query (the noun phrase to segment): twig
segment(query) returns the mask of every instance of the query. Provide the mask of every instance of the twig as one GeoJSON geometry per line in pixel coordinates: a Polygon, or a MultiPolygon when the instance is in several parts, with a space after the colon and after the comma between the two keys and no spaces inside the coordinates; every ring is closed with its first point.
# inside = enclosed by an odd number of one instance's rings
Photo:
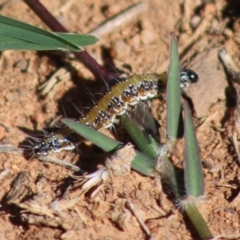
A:
{"type": "MultiPolygon", "coordinates": [[[[41,4],[39,0],[24,0],[25,2],[35,13],[52,31],[59,32],[68,32],[66,28],[62,26],[52,14],[41,4]]],[[[96,60],[91,57],[89,53],[84,50],[79,52],[74,52],[74,53],[76,57],[80,61],[90,70],[97,80],[101,81],[103,77],[107,82],[108,81],[114,77],[114,73],[110,73],[107,69],[97,63],[96,60]]]]}
{"type": "MultiPolygon", "coordinates": [[[[44,157],[39,157],[38,159],[42,161],[45,161],[54,163],[65,167],[73,171],[78,172],[82,170],[78,167],[74,165],[69,163],[62,160],[57,159],[46,156],[44,157]]],[[[0,152],[5,153],[7,153],[19,155],[23,155],[25,150],[25,149],[12,146],[8,145],[0,145],[0,152]]]]}
{"type": "Polygon", "coordinates": [[[3,153],[7,153],[19,155],[23,155],[24,151],[24,149],[16,147],[9,145],[4,145],[0,144],[0,152],[3,153]]]}
{"type": "Polygon", "coordinates": [[[4,169],[4,170],[0,172],[0,181],[2,181],[5,177],[6,179],[6,175],[7,177],[11,172],[11,170],[9,169],[4,169]]]}
{"type": "Polygon", "coordinates": [[[210,25],[213,18],[213,14],[211,13],[207,14],[209,15],[206,14],[206,16],[199,25],[195,32],[192,34],[184,44],[184,45],[179,48],[179,55],[181,59],[185,54],[188,49],[195,43],[206,30],[210,25]]]}
{"type": "Polygon", "coordinates": [[[58,82],[63,81],[61,80],[71,79],[70,74],[67,70],[66,67],[62,67],[58,69],[57,69],[55,73],[45,82],[39,87],[39,89],[41,93],[42,96],[48,96],[49,99],[53,99],[54,94],[53,94],[52,90],[58,82]]]}
{"type": "Polygon", "coordinates": [[[152,235],[151,237],[151,233],[149,229],[144,222],[137,214],[135,209],[132,203],[128,200],[126,200],[127,207],[129,208],[132,213],[136,218],[142,228],[146,234],[149,240],[150,238],[151,240],[152,235]]]}
{"type": "Polygon", "coordinates": [[[17,200],[20,196],[21,195],[23,195],[26,189],[25,186],[26,181],[27,183],[28,173],[29,172],[23,171],[21,173],[20,171],[14,180],[12,184],[12,188],[11,189],[8,193],[6,197],[6,201],[9,203],[12,203],[17,200]]]}
{"type": "Polygon", "coordinates": [[[118,14],[107,20],[101,24],[96,28],[90,31],[88,34],[94,35],[98,37],[100,37],[103,35],[113,31],[113,29],[123,25],[124,24],[131,20],[135,17],[139,15],[141,13],[147,10],[148,6],[146,2],[139,2],[135,4],[124,10],[118,14]]]}
{"type": "MultiPolygon", "coordinates": [[[[180,48],[179,46],[179,56],[181,60],[185,55],[188,50],[194,45],[201,36],[207,29],[210,26],[212,18],[213,18],[212,13],[211,15],[207,17],[201,22],[196,30],[185,42],[180,48]]],[[[161,69],[167,69],[169,64],[169,60],[165,60],[161,65],[161,69]]]]}
{"type": "Polygon", "coordinates": [[[232,58],[230,54],[225,50],[227,49],[221,49],[219,52],[219,56],[229,76],[229,80],[230,80],[235,89],[235,100],[236,98],[235,104],[236,104],[234,112],[233,134],[232,138],[233,140],[233,144],[238,157],[239,163],[240,161],[240,152],[239,145],[238,136],[240,133],[240,69],[232,58]]]}
{"type": "Polygon", "coordinates": [[[223,63],[228,73],[232,75],[233,79],[231,79],[235,82],[237,82],[239,84],[240,82],[236,80],[240,80],[239,79],[240,75],[239,68],[235,62],[232,58],[230,54],[228,53],[226,49],[222,48],[224,49],[219,50],[219,56],[223,63]]]}
{"type": "Polygon", "coordinates": [[[187,33],[191,33],[191,29],[190,22],[191,17],[194,11],[193,11],[195,6],[195,2],[191,0],[185,0],[183,4],[183,8],[184,10],[182,26],[183,30],[187,32],[187,33]]]}
{"type": "Polygon", "coordinates": [[[71,170],[76,172],[80,172],[81,170],[80,168],[72,164],[65,161],[53,158],[48,156],[43,156],[45,157],[40,157],[37,159],[42,161],[54,163],[56,164],[67,168],[71,170]]]}
{"type": "Polygon", "coordinates": [[[218,236],[217,236],[212,239],[212,240],[225,239],[239,239],[240,238],[240,234],[232,234],[226,235],[228,234],[223,234],[218,236]]]}

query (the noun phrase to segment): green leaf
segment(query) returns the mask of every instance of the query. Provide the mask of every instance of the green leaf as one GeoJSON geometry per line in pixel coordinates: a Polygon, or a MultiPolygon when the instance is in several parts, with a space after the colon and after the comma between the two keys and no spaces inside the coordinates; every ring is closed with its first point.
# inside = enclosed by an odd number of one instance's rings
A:
{"type": "MultiPolygon", "coordinates": [[[[0,48],[1,52],[3,50],[53,50],[53,48],[48,46],[42,46],[38,44],[36,44],[32,42],[28,42],[25,40],[23,40],[7,36],[2,35],[1,31],[0,34],[0,48]]],[[[0,26],[1,28],[1,23],[0,26]]]]}
{"type": "Polygon", "coordinates": [[[140,173],[147,176],[154,177],[155,175],[155,169],[156,161],[148,156],[138,151],[136,151],[136,155],[132,162],[131,163],[131,168],[140,173]]]}
{"type": "Polygon", "coordinates": [[[183,209],[188,216],[191,221],[193,225],[197,231],[201,239],[213,239],[213,236],[206,223],[202,216],[199,212],[196,206],[192,203],[186,203],[185,207],[184,205],[183,208],[183,209]]]}
{"type": "Polygon", "coordinates": [[[128,111],[128,113],[127,113],[130,118],[130,119],[134,119],[134,122],[136,122],[138,126],[146,132],[150,138],[155,138],[159,149],[159,144],[160,140],[159,131],[160,126],[158,122],[156,121],[151,112],[148,105],[144,102],[140,101],[134,108],[134,111],[128,111]]]}
{"type": "Polygon", "coordinates": [[[78,46],[85,46],[89,45],[94,44],[99,40],[97,37],[90,35],[82,34],[66,33],[55,32],[58,36],[78,46]]]}
{"type": "Polygon", "coordinates": [[[96,42],[96,38],[92,36],[82,35],[81,34],[57,33],[47,31],[30,25],[20,21],[16,20],[0,15],[0,50],[7,50],[11,49],[18,50],[63,50],[80,51],[83,45],[91,44],[96,42]]]}
{"type": "Polygon", "coordinates": [[[61,121],[65,124],[71,129],[83,137],[89,140],[102,149],[107,152],[115,151],[116,150],[122,146],[123,144],[111,138],[110,138],[94,129],[87,126],[78,122],[73,121],[68,119],[62,119],[61,121]]]}
{"type": "MultiPolygon", "coordinates": [[[[71,120],[67,119],[62,119],[61,121],[74,131],[85,138],[91,141],[96,145],[102,149],[107,152],[112,152],[122,147],[124,145],[123,144],[115,140],[108,137],[94,129],[91,128],[87,126],[71,120]]],[[[146,155],[141,153],[141,152],[136,151],[136,155],[131,164],[131,167],[135,170],[144,175],[153,177],[154,176],[155,168],[155,164],[156,164],[154,160],[146,155]]]]}
{"type": "Polygon", "coordinates": [[[167,129],[168,137],[173,140],[177,139],[180,136],[179,131],[181,124],[181,100],[180,81],[180,77],[179,58],[178,54],[177,41],[175,36],[173,36],[172,39],[171,48],[170,65],[168,73],[167,92],[167,129]]]}
{"type": "Polygon", "coordinates": [[[164,155],[158,160],[159,162],[158,171],[160,174],[161,180],[165,185],[170,193],[173,193],[176,199],[180,201],[185,195],[183,179],[180,176],[176,169],[166,155],[164,155]]]}
{"type": "Polygon", "coordinates": [[[140,129],[136,122],[129,118],[129,117],[126,113],[123,117],[122,115],[122,122],[123,126],[126,130],[132,139],[134,143],[142,152],[146,154],[150,157],[155,159],[157,156],[158,151],[160,146],[156,142],[151,136],[147,134],[147,133],[144,129],[140,129]]]}
{"type": "Polygon", "coordinates": [[[198,197],[204,194],[204,181],[201,162],[199,150],[195,132],[194,124],[193,123],[190,110],[187,101],[185,101],[184,106],[184,111],[185,115],[184,122],[184,127],[185,149],[185,159],[184,178],[186,191],[188,196],[198,197]]]}

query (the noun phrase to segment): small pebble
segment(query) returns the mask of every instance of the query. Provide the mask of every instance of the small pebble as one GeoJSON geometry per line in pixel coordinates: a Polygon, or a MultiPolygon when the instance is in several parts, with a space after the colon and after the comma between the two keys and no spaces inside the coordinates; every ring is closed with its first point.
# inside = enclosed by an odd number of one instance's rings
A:
{"type": "Polygon", "coordinates": [[[24,59],[21,59],[21,60],[15,63],[14,66],[14,67],[19,68],[23,73],[23,71],[27,71],[28,63],[28,61],[24,59]]]}

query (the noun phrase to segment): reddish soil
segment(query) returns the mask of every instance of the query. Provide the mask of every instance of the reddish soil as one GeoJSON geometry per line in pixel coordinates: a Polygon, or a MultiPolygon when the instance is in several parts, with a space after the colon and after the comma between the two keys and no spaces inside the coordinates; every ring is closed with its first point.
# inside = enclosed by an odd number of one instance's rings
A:
{"type": "MultiPolygon", "coordinates": [[[[198,203],[199,209],[214,236],[222,235],[221,239],[240,239],[240,227],[239,162],[232,143],[232,128],[230,117],[231,110],[226,100],[227,78],[218,57],[218,51],[225,47],[239,65],[239,32],[236,1],[163,1],[151,0],[148,4],[148,8],[130,21],[101,36],[98,44],[85,48],[97,61],[112,70],[119,69],[136,73],[159,72],[166,71],[169,63],[169,48],[172,32],[178,36],[182,64],[190,67],[198,73],[200,80],[196,85],[192,85],[188,91],[194,105],[197,134],[203,165],[205,184],[205,195],[198,203]]],[[[60,196],[60,184],[66,184],[68,177],[74,172],[61,166],[18,154],[1,152],[0,157],[0,181],[2,185],[0,192],[1,203],[0,220],[0,239],[146,239],[146,235],[136,218],[125,205],[126,198],[133,205],[137,214],[148,227],[154,239],[200,239],[189,222],[167,197],[154,178],[145,177],[134,171],[125,176],[114,177],[101,188],[95,197],[91,198],[82,194],[76,203],[70,202],[78,196],[79,187],[71,192],[71,199],[67,195],[63,206],[68,209],[54,215],[42,216],[38,225],[30,224],[29,219],[36,223],[35,215],[41,216],[42,211],[31,215],[25,214],[29,220],[26,224],[20,217],[20,209],[13,204],[9,206],[4,199],[19,172],[26,171],[27,175],[23,190],[42,191],[41,200],[37,203],[45,207],[60,196]],[[35,183],[39,175],[45,176],[40,185],[35,183]]],[[[0,138],[3,144],[18,146],[22,143],[31,147],[26,141],[29,136],[38,137],[37,131],[41,131],[60,116],[65,116],[76,119],[79,115],[72,103],[80,109],[93,104],[85,89],[98,93],[100,81],[96,81],[88,70],[80,63],[60,60],[60,57],[47,53],[8,50],[1,53],[0,60],[0,138]],[[45,97],[41,96],[40,87],[59,67],[63,67],[71,72],[62,76],[62,80],[45,97]],[[78,71],[70,67],[66,67],[67,62],[78,71]]],[[[87,33],[116,14],[129,7],[138,1],[92,1],[63,0],[47,1],[41,1],[69,31],[87,33]]],[[[18,19],[42,28],[47,28],[23,1],[14,0],[1,5],[0,14],[18,19]]],[[[92,171],[97,169],[99,153],[92,154],[87,146],[81,151],[89,161],[82,164],[78,153],[70,152],[62,152],[53,157],[75,164],[79,163],[85,170],[92,171]]],[[[182,169],[183,149],[181,140],[174,151],[173,164],[182,169]]],[[[152,101],[154,115],[158,117],[159,100],[152,101]]]]}

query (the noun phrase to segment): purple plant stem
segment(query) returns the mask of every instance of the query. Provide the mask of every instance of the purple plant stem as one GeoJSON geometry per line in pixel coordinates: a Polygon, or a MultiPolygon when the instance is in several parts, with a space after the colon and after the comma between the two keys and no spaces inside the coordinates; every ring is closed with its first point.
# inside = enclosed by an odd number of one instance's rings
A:
{"type": "MultiPolygon", "coordinates": [[[[24,0],[31,10],[33,10],[38,17],[53,31],[58,32],[68,32],[66,28],[60,24],[57,20],[42,4],[39,0],[24,0]]],[[[76,58],[80,61],[90,70],[97,80],[102,80],[102,78],[107,81],[111,79],[112,79],[114,74],[109,72],[107,69],[97,63],[91,56],[87,51],[83,50],[84,51],[76,52],[72,52],[75,54],[76,58]]]]}

